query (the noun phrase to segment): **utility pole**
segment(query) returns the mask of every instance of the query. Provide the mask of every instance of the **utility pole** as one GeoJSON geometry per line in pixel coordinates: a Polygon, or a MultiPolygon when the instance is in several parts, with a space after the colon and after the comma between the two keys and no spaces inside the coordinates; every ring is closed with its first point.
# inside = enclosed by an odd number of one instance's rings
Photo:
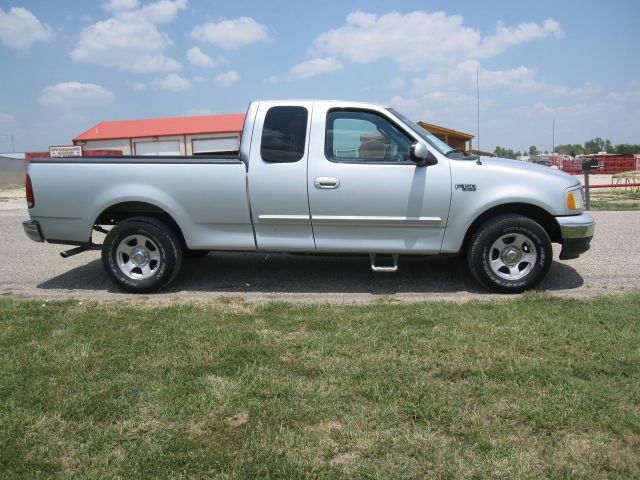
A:
{"type": "Polygon", "coordinates": [[[553,118],[552,135],[552,148],[551,157],[552,161],[554,161],[556,157],[555,150],[555,117],[553,118]]]}

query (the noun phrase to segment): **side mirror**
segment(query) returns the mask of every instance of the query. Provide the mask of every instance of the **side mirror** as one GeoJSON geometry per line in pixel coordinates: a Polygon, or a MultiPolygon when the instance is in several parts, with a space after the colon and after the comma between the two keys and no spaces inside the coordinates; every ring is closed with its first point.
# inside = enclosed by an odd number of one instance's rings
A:
{"type": "Polygon", "coordinates": [[[419,166],[427,166],[434,165],[438,163],[437,159],[428,149],[424,143],[420,142],[414,142],[411,148],[410,155],[411,160],[419,166]]]}

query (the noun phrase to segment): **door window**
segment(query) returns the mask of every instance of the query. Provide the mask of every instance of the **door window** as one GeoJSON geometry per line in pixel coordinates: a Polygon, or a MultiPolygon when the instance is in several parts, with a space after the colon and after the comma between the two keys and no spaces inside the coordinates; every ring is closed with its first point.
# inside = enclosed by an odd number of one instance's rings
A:
{"type": "Polygon", "coordinates": [[[339,111],[329,111],[327,118],[325,141],[325,155],[331,161],[338,162],[379,163],[410,163],[410,151],[413,141],[406,134],[384,117],[375,113],[360,111],[339,111]]]}

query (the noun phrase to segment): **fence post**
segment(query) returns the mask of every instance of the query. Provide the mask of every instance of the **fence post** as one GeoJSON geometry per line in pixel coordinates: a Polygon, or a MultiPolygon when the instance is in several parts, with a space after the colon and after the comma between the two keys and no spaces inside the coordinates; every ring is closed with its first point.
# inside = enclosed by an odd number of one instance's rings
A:
{"type": "Polygon", "coordinates": [[[584,170],[585,191],[585,198],[586,210],[589,211],[590,209],[590,197],[589,176],[589,172],[587,169],[585,172],[584,170]]]}

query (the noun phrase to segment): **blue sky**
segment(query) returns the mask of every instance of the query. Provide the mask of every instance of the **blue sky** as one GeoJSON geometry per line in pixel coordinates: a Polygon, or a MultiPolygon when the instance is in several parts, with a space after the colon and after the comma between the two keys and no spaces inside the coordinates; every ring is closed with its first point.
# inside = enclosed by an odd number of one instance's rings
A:
{"type": "Polygon", "coordinates": [[[242,112],[252,99],[281,98],[322,98],[370,101],[392,106],[416,120],[421,120],[472,133],[476,132],[475,74],[479,70],[481,105],[481,149],[492,150],[497,145],[522,150],[533,144],[544,150],[551,150],[552,122],[556,118],[556,143],[581,143],[596,136],[607,137],[615,143],[640,143],[640,1],[587,2],[557,1],[516,2],[476,1],[244,1],[191,0],[15,1],[0,0],[0,60],[2,67],[0,103],[0,151],[10,151],[12,134],[18,151],[44,150],[50,145],[67,144],[76,135],[102,120],[242,112]]]}

